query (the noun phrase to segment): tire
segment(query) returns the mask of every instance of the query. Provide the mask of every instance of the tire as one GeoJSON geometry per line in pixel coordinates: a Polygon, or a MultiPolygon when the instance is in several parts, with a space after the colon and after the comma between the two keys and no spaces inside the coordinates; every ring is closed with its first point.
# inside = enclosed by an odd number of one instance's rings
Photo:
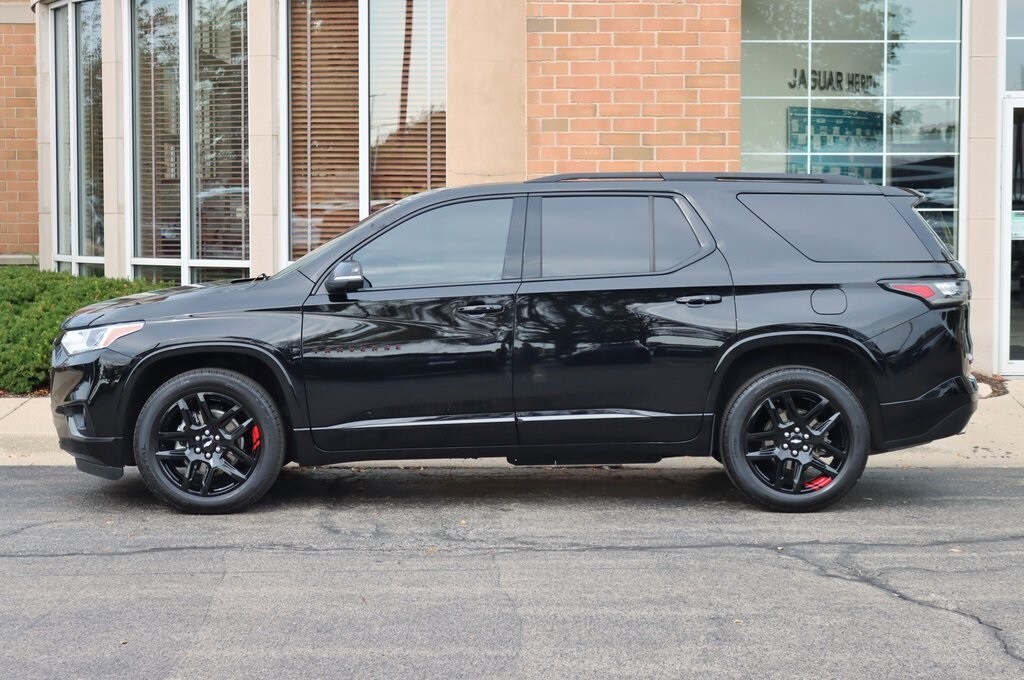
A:
{"type": "Polygon", "coordinates": [[[134,443],[136,462],[145,484],[155,496],[181,511],[200,514],[230,513],[244,509],[262,497],[274,483],[286,459],[284,431],[280,414],[272,399],[263,387],[237,372],[221,369],[199,369],[186,372],[170,380],[153,392],[142,408],[135,426],[134,443]]]}
{"type": "Polygon", "coordinates": [[[726,407],[720,435],[723,462],[734,485],[753,502],[774,510],[800,512],[819,510],[837,502],[853,488],[865,468],[870,446],[869,425],[862,405],[848,387],[833,376],[813,368],[793,366],[771,369],[754,377],[736,392],[726,407]]]}

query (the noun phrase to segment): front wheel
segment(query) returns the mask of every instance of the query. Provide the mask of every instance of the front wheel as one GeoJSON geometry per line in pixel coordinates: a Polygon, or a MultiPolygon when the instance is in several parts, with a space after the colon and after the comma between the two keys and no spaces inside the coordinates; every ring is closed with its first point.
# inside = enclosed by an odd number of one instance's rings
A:
{"type": "Polygon", "coordinates": [[[259,384],[236,372],[222,369],[197,369],[179,375],[157,389],[144,404],[136,423],[134,441],[136,460],[141,475],[148,488],[160,499],[181,510],[194,513],[226,513],[241,510],[261,498],[274,482],[285,461],[285,442],[281,417],[271,397],[259,384]]]}
{"type": "Polygon", "coordinates": [[[863,407],[847,386],[833,376],[818,370],[804,367],[785,367],[759,374],[738,391],[726,408],[721,433],[721,451],[726,469],[735,486],[752,500],[771,509],[787,511],[814,511],[835,503],[852,489],[864,470],[870,446],[869,426],[863,407]]]}

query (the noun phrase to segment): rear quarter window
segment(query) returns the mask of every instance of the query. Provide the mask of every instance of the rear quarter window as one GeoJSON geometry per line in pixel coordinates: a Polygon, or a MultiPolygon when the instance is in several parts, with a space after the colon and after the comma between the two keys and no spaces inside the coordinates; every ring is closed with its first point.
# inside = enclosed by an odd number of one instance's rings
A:
{"type": "Polygon", "coordinates": [[[808,258],[820,262],[884,262],[933,261],[929,251],[886,197],[869,195],[782,194],[739,194],[737,199],[764,223],[808,258]]]}

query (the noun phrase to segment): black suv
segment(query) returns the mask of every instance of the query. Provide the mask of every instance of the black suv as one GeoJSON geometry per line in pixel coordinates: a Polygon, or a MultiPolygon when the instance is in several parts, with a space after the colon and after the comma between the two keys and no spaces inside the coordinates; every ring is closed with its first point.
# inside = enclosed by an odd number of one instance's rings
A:
{"type": "Polygon", "coordinates": [[[966,274],[913,209],[919,194],[836,176],[656,174],[622,175],[560,175],[521,183],[450,189],[420,194],[390,206],[273,276],[130,296],[86,307],[65,321],[52,356],[52,408],[61,444],[85,471],[115,480],[134,464],[151,490],[168,504],[191,512],[229,512],[250,505],[266,492],[288,460],[304,465],[426,457],[505,457],[516,465],[652,463],[671,456],[715,456],[741,491],[757,503],[779,510],[816,510],[839,500],[859,479],[869,455],[960,433],[977,406],[977,385],[971,376],[966,274]]]}

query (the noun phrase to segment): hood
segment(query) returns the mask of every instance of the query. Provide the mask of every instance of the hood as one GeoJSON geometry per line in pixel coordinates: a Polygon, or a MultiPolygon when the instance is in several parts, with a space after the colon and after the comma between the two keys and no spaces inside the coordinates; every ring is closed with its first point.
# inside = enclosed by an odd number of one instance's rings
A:
{"type": "Polygon", "coordinates": [[[260,284],[256,280],[246,279],[235,281],[222,281],[205,284],[194,284],[135,294],[94,303],[80,309],[66,319],[62,326],[63,330],[123,322],[182,316],[198,315],[244,307],[245,292],[260,284]]]}

